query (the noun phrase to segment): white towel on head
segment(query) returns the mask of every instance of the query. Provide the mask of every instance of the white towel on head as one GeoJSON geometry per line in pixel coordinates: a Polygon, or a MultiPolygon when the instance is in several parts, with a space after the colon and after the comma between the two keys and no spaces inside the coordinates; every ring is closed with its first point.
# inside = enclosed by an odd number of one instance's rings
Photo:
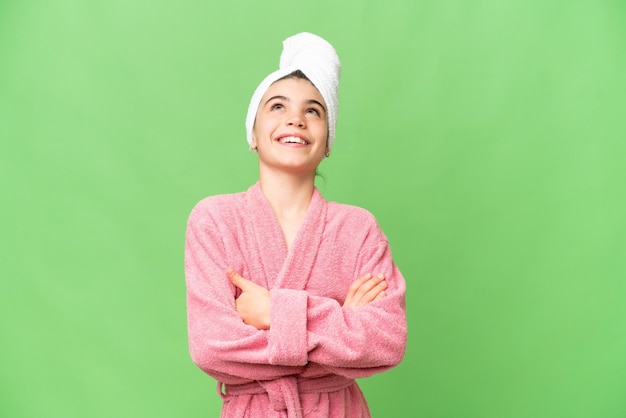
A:
{"type": "Polygon", "coordinates": [[[247,142],[252,146],[252,132],[257,112],[261,99],[269,87],[277,80],[297,70],[302,71],[318,90],[325,101],[327,112],[329,134],[328,139],[328,147],[331,148],[334,141],[337,120],[339,79],[341,71],[341,65],[335,50],[332,45],[322,38],[313,34],[304,32],[291,36],[283,41],[283,49],[280,59],[279,69],[266,77],[256,89],[250,102],[246,119],[247,142]]]}

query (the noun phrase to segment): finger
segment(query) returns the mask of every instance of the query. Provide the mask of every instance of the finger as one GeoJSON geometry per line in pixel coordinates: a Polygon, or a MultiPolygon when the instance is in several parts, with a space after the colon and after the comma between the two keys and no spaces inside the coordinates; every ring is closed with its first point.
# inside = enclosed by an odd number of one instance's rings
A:
{"type": "Polygon", "coordinates": [[[359,288],[361,286],[366,282],[372,278],[372,274],[370,273],[366,273],[350,284],[348,292],[354,294],[359,288]]]}
{"type": "Polygon", "coordinates": [[[360,300],[360,307],[375,300],[379,299],[379,295],[385,291],[387,287],[387,283],[386,280],[383,280],[370,289],[360,300]]]}
{"type": "Polygon", "coordinates": [[[230,268],[228,268],[226,274],[230,281],[237,287],[243,291],[245,288],[247,284],[247,280],[240,276],[234,269],[230,268]]]}
{"type": "Polygon", "coordinates": [[[375,300],[379,300],[385,297],[386,296],[386,292],[384,290],[379,293],[378,294],[374,299],[375,300]]]}
{"type": "Polygon", "coordinates": [[[356,293],[359,289],[367,280],[371,279],[372,275],[370,273],[366,273],[350,284],[346,297],[344,301],[344,306],[352,306],[358,302],[355,297],[356,293]]]}
{"type": "Polygon", "coordinates": [[[366,304],[372,301],[376,294],[381,290],[376,288],[384,281],[384,276],[381,274],[372,277],[363,283],[355,293],[354,298],[359,306],[366,304]]]}

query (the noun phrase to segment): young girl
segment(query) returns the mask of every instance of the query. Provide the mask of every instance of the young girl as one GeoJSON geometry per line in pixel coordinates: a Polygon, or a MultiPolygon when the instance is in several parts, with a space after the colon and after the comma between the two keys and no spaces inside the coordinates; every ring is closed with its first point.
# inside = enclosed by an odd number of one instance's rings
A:
{"type": "Polygon", "coordinates": [[[406,348],[405,281],[393,261],[387,240],[373,216],[363,208],[326,201],[314,185],[316,170],[322,159],[329,156],[335,136],[340,63],[333,47],[323,39],[308,33],[300,33],[285,40],[279,69],[268,76],[257,88],[250,103],[246,122],[248,143],[258,154],[259,181],[243,193],[208,197],[197,204],[189,216],[186,238],[185,265],[187,292],[189,344],[192,358],[199,367],[218,381],[218,393],[224,399],[221,417],[370,417],[370,411],[355,379],[382,372],[400,363],[406,348]]]}

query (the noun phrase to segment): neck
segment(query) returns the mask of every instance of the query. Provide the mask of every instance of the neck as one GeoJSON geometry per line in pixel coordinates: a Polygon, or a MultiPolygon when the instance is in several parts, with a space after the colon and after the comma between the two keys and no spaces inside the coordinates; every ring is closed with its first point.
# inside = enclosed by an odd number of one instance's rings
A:
{"type": "Polygon", "coordinates": [[[303,217],[307,210],[313,193],[315,173],[297,174],[281,172],[277,172],[261,169],[259,180],[261,190],[269,202],[274,212],[278,219],[291,219],[303,217]]]}

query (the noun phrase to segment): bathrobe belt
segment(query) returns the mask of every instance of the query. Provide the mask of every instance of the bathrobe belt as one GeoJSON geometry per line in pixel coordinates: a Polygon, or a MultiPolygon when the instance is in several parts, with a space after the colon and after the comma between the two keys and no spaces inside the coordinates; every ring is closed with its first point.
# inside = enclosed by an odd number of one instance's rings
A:
{"type": "Polygon", "coordinates": [[[272,407],[276,412],[287,411],[287,417],[292,418],[302,418],[302,409],[300,403],[299,394],[316,393],[328,393],[344,389],[353,385],[356,381],[337,375],[328,375],[317,378],[298,378],[294,376],[289,376],[267,381],[256,381],[244,384],[236,385],[230,385],[224,384],[225,393],[222,392],[222,383],[218,381],[218,392],[222,398],[226,400],[231,396],[247,395],[267,393],[272,407]]]}

